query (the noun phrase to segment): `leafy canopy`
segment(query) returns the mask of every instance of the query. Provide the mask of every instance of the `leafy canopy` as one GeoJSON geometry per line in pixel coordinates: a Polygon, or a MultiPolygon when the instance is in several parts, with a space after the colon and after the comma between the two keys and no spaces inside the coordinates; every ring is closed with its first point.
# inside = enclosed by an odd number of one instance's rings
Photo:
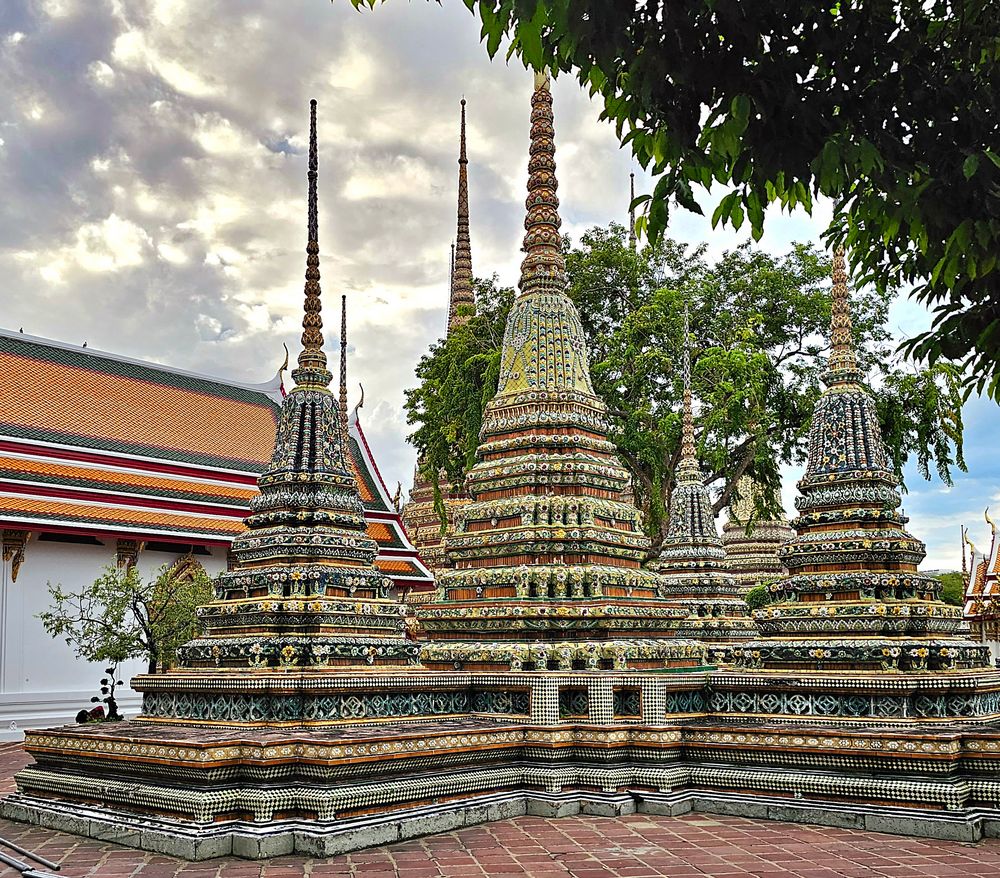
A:
{"type": "Polygon", "coordinates": [[[965,584],[964,578],[960,572],[948,572],[937,575],[937,578],[942,582],[941,599],[946,603],[956,606],[961,606],[964,604],[965,584]]]}
{"type": "MultiPolygon", "coordinates": [[[[703,246],[691,249],[667,238],[633,252],[621,224],[586,231],[578,247],[566,249],[569,292],[581,314],[595,389],[608,407],[613,441],[632,476],[634,493],[655,544],[665,531],[680,448],[682,312],[686,302],[690,309],[698,450],[718,511],[732,499],[738,478],[745,473],[774,490],[756,497],[762,517],[780,514],[775,495],[780,484],[780,465],[805,462],[808,426],[825,367],[830,310],[828,258],[800,244],[781,257],[759,251],[747,244],[710,263],[703,246]]],[[[407,419],[417,427],[412,436],[430,479],[442,470],[448,481],[459,481],[474,461],[483,408],[495,392],[503,328],[512,293],[491,282],[478,281],[479,315],[435,345],[417,367],[418,386],[407,392],[407,419]]],[[[884,437],[898,475],[912,454],[925,478],[932,468],[948,483],[953,465],[963,469],[961,395],[956,372],[944,363],[917,370],[898,361],[885,323],[891,294],[872,289],[851,295],[859,360],[873,383],[884,437]]]]}
{"type": "MultiPolygon", "coordinates": [[[[746,221],[759,241],[768,205],[809,210],[818,194],[834,200],[836,219],[828,235],[847,246],[860,274],[883,290],[906,289],[934,311],[933,329],[906,342],[906,350],[932,363],[944,358],[962,363],[967,390],[984,389],[1000,401],[1000,21],[1000,4],[992,0],[805,0],[676,0],[641,3],[589,0],[463,0],[480,19],[487,52],[494,57],[506,37],[510,52],[530,68],[569,72],[603,102],[603,112],[640,163],[658,178],[639,221],[656,241],[665,233],[673,204],[701,214],[695,187],[724,187],[711,219],[738,228],[746,221]]],[[[374,6],[377,0],[352,0],[356,6],[374,6]]]]}
{"type": "Polygon", "coordinates": [[[175,661],[177,648],[194,637],[197,627],[196,609],[213,599],[213,584],[202,567],[189,559],[182,559],[174,565],[164,565],[152,579],[144,579],[135,566],[121,568],[109,565],[99,578],[79,592],[65,592],[60,584],[48,584],[52,608],[37,615],[50,636],[63,636],[79,657],[88,661],[118,663],[135,658],[147,659],[149,673],[155,673],[158,667],[171,667],[175,661]]]}

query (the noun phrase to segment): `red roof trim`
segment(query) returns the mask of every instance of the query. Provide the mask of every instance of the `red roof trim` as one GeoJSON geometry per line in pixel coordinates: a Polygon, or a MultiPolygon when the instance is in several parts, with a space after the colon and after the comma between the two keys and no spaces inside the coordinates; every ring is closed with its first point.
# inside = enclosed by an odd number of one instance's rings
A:
{"type": "Polygon", "coordinates": [[[146,472],[173,475],[255,488],[257,484],[258,474],[250,471],[236,471],[214,468],[162,463],[141,458],[105,453],[73,450],[60,446],[41,443],[22,442],[8,439],[0,439],[0,451],[56,460],[92,463],[100,465],[112,465],[146,472]],[[219,478],[218,474],[224,474],[225,478],[219,478]],[[214,480],[209,474],[216,474],[214,480]]]}
{"type": "Polygon", "coordinates": [[[0,494],[14,494],[42,499],[57,499],[84,501],[102,505],[123,508],[135,507],[242,520],[247,516],[246,507],[201,503],[194,501],[176,501],[152,495],[141,495],[55,486],[28,482],[0,481],[0,494]]]}

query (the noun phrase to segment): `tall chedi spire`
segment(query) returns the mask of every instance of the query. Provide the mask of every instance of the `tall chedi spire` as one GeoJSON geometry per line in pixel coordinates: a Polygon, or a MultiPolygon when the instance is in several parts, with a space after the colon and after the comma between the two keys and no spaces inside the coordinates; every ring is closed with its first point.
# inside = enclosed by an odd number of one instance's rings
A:
{"type": "Polygon", "coordinates": [[[689,612],[684,634],[701,639],[709,645],[709,658],[714,662],[727,662],[732,644],[756,635],[741,589],[733,576],[725,568],[725,552],[717,529],[710,495],[705,485],[696,452],[691,381],[691,351],[688,309],[685,303],[682,361],[683,387],[681,450],[670,507],[669,528],[659,553],[649,566],[660,574],[663,594],[680,602],[689,612]]]}
{"type": "Polygon", "coordinates": [[[635,210],[633,204],[635,197],[635,175],[632,171],[630,174],[630,192],[629,215],[629,247],[634,252],[637,248],[636,221],[635,210]]]}
{"type": "MultiPolygon", "coordinates": [[[[424,473],[422,461],[418,461],[414,471],[414,479],[409,498],[402,511],[404,526],[425,564],[436,574],[451,565],[444,551],[444,538],[452,529],[456,510],[468,500],[461,485],[447,483],[443,470],[439,475],[439,487],[445,518],[442,522],[433,484],[424,473]]],[[[466,102],[463,96],[461,103],[457,221],[456,242],[451,243],[449,283],[448,333],[468,321],[475,311],[470,235],[465,114],[466,102]]]]}
{"type": "Polygon", "coordinates": [[[734,576],[744,592],[756,586],[771,582],[787,573],[778,553],[781,547],[793,537],[794,533],[787,521],[781,518],[773,519],[759,519],[755,512],[758,498],[763,496],[766,489],[750,476],[744,475],[738,481],[733,501],[729,504],[729,517],[723,528],[722,542],[726,553],[726,567],[734,576]]]}
{"type": "Polygon", "coordinates": [[[461,103],[458,192],[457,230],[451,278],[448,331],[455,326],[468,320],[475,308],[471,250],[467,167],[468,163],[466,144],[466,102],[463,96],[461,103]]]}
{"type": "Polygon", "coordinates": [[[963,612],[940,601],[941,581],[916,571],[925,554],[924,545],[905,530],[897,479],[889,463],[872,394],[864,387],[854,348],[844,252],[839,248],[834,255],[831,303],[831,350],[824,378],[827,387],[817,403],[810,426],[806,472],[798,484],[797,517],[791,523],[797,535],[778,552],[790,575],[768,586],[775,603],[755,614],[761,633],[770,639],[748,644],[736,661],[745,667],[774,669],[910,671],[947,670],[987,666],[988,649],[956,637],[963,612]]]}
{"type": "Polygon", "coordinates": [[[455,567],[440,574],[437,601],[416,611],[431,640],[422,649],[423,662],[431,667],[506,670],[690,667],[702,663],[704,651],[697,643],[673,639],[685,611],[658,597],[658,577],[640,567],[648,545],[635,508],[616,500],[628,478],[609,440],[605,408],[591,386],[584,335],[576,309],[568,297],[560,235],[551,94],[547,77],[537,77],[532,100],[528,191],[520,288],[505,326],[498,391],[485,410],[476,462],[465,480],[471,500],[456,516],[455,532],[445,542],[455,567]]]}
{"type": "Polygon", "coordinates": [[[318,234],[316,102],[311,102],[306,273],[302,349],[292,375],[298,385],[283,400],[271,462],[258,481],[259,493],[252,501],[246,529],[232,543],[232,566],[216,585],[217,600],[200,611],[206,633],[180,650],[183,667],[313,668],[340,665],[404,664],[416,662],[416,649],[405,640],[403,607],[389,597],[390,581],[373,566],[378,544],[367,536],[363,505],[348,458],[343,396],[346,392],[345,337],[341,342],[341,401],[331,393],[322,329],[318,234]]]}

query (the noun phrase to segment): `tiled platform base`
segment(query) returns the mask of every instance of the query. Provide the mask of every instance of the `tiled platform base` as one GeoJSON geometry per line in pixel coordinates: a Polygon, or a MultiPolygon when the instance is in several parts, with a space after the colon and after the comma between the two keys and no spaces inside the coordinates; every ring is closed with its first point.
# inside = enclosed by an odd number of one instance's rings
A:
{"type": "Polygon", "coordinates": [[[933,810],[808,803],[780,797],[765,802],[760,796],[688,791],[671,794],[602,793],[595,790],[556,793],[516,792],[490,795],[335,822],[279,821],[265,827],[239,823],[198,827],[173,821],[137,819],[132,815],[28,799],[4,805],[5,818],[190,861],[199,861],[228,856],[256,860],[294,854],[323,858],[526,815],[549,818],[580,816],[609,817],[644,814],[674,817],[692,812],[785,821],[973,843],[983,838],[1000,838],[1000,809],[948,813],[933,810]]]}
{"type": "MultiPolygon", "coordinates": [[[[300,878],[591,878],[872,878],[991,878],[1000,873],[1000,839],[989,838],[977,843],[903,837],[859,830],[690,812],[673,818],[647,812],[606,819],[582,814],[555,819],[528,815],[319,859],[296,853],[254,862],[229,856],[206,862],[190,862],[37,826],[0,820],[0,835],[61,864],[66,878],[300,878]]],[[[19,747],[0,745],[0,794],[13,790],[12,774],[31,761],[19,747]]]]}
{"type": "Polygon", "coordinates": [[[361,714],[353,722],[251,726],[233,723],[225,682],[213,702],[226,718],[220,721],[112,723],[29,732],[25,748],[36,760],[17,775],[17,793],[1,805],[6,817],[106,839],[109,823],[128,830],[112,836],[121,843],[197,859],[228,855],[265,858],[286,851],[328,854],[521,814],[625,814],[646,809],[673,814],[691,809],[966,840],[1000,834],[1000,726],[991,714],[998,675],[859,676],[855,679],[719,673],[422,674],[431,707],[447,696],[449,713],[432,717],[373,713],[399,707],[390,692],[401,683],[382,674],[305,680],[333,703],[335,695],[361,714]],[[886,698],[902,708],[884,719],[878,710],[831,716],[838,699],[878,706],[886,698]],[[791,712],[759,717],[743,705],[780,697],[791,712]],[[982,703],[984,709],[950,717],[950,711],[982,703]],[[929,717],[916,709],[926,700],[935,704],[929,717]],[[713,710],[719,697],[727,700],[723,712],[713,710]],[[456,697],[470,713],[450,705],[456,697]]]}

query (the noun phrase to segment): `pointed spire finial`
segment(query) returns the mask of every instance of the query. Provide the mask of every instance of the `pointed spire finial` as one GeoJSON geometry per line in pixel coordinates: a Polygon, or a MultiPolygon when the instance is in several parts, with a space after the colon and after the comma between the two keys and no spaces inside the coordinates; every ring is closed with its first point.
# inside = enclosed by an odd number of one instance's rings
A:
{"type": "Polygon", "coordinates": [[[702,482],[702,477],[696,454],[693,419],[693,406],[691,384],[691,354],[689,310],[685,301],[683,321],[684,332],[682,370],[683,382],[681,455],[677,481],[702,482]]]}
{"type": "Polygon", "coordinates": [[[526,254],[522,262],[519,287],[522,295],[537,291],[566,290],[565,262],[561,247],[559,204],[557,188],[552,101],[548,72],[536,72],[532,103],[525,227],[523,249],[526,254]]]}
{"type": "Polygon", "coordinates": [[[635,252],[637,248],[637,239],[635,227],[636,223],[635,211],[633,205],[635,198],[635,176],[634,172],[630,172],[630,194],[629,217],[629,245],[631,250],[635,252]]]}
{"type": "Polygon", "coordinates": [[[347,400],[347,310],[346,306],[347,296],[342,294],[341,327],[340,350],[340,375],[339,402],[341,427],[345,443],[348,436],[347,400]]]}
{"type": "Polygon", "coordinates": [[[833,285],[831,293],[831,350],[824,379],[828,385],[861,380],[861,374],[857,365],[852,332],[852,325],[845,259],[845,249],[839,245],[835,250],[833,259],[832,274],[833,285]]]}
{"type": "Polygon", "coordinates": [[[302,342],[303,348],[298,357],[298,367],[291,374],[297,385],[314,389],[327,387],[332,378],[323,349],[318,231],[318,206],[317,187],[318,167],[316,121],[317,102],[313,99],[310,103],[310,126],[308,172],[308,201],[306,262],[302,342]]]}
{"type": "Polygon", "coordinates": [[[962,571],[963,580],[965,580],[967,576],[967,568],[966,545],[965,541],[966,537],[966,529],[964,525],[960,525],[961,537],[962,567],[962,571]]]}
{"type": "Polygon", "coordinates": [[[453,247],[448,326],[449,330],[455,326],[468,320],[468,313],[460,313],[461,308],[474,308],[475,302],[473,283],[469,214],[466,136],[466,102],[463,96],[461,103],[460,142],[458,163],[459,167],[457,225],[456,243],[453,247]]]}

